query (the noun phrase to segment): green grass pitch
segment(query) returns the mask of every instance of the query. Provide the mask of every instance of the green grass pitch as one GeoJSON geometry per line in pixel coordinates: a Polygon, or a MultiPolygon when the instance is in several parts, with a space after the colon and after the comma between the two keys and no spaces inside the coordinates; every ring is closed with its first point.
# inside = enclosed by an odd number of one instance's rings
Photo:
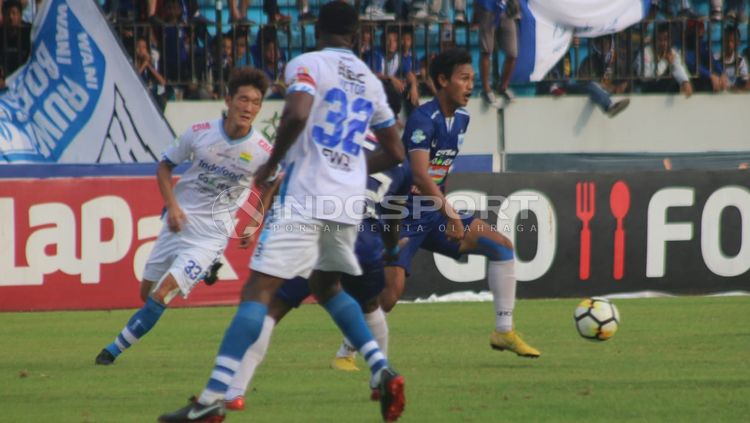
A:
{"type": "MultiPolygon", "coordinates": [[[[578,337],[571,317],[578,299],[518,301],[516,323],[528,342],[542,350],[542,357],[534,360],[491,350],[487,340],[494,323],[490,303],[402,304],[389,315],[392,363],[406,376],[407,406],[401,422],[750,422],[750,297],[684,297],[616,301],[624,322],[613,340],[596,344],[578,337]]],[[[189,395],[199,393],[209,375],[217,346],[234,311],[232,307],[169,310],[149,335],[120,357],[113,367],[93,366],[94,357],[122,328],[132,311],[39,313],[8,313],[0,314],[0,422],[91,423],[154,422],[159,414],[183,406],[189,395]]],[[[378,405],[368,401],[367,370],[351,374],[332,371],[328,366],[341,337],[321,307],[308,305],[290,314],[274,334],[266,362],[259,368],[245,412],[230,412],[227,422],[312,422],[380,422],[378,405]]]]}

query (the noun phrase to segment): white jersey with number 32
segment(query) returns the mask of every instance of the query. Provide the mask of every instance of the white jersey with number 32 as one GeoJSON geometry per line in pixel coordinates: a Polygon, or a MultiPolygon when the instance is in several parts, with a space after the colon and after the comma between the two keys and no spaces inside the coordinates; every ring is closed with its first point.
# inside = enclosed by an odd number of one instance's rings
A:
{"type": "Polygon", "coordinates": [[[287,64],[285,77],[289,92],[306,92],[314,97],[312,108],[305,128],[286,155],[286,176],[281,190],[282,202],[293,201],[305,207],[294,207],[311,218],[324,219],[346,224],[357,224],[362,216],[367,173],[365,157],[361,147],[369,128],[377,129],[395,125],[394,116],[388,105],[382,84],[366,65],[349,50],[328,48],[321,51],[303,54],[287,64]]]}

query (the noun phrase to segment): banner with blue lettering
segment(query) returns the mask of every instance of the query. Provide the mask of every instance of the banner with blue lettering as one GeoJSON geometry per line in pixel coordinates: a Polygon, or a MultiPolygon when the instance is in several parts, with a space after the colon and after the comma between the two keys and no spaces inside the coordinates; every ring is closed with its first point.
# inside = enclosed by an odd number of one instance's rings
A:
{"type": "Polygon", "coordinates": [[[32,33],[32,50],[28,62],[7,79],[8,91],[0,96],[0,163],[116,163],[157,161],[162,151],[174,136],[168,124],[151,98],[94,0],[47,0],[36,17],[32,33]]]}

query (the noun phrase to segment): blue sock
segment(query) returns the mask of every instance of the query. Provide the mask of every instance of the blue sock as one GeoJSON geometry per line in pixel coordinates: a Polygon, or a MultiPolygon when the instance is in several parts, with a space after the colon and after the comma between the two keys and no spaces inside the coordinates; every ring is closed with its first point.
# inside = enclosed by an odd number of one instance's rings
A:
{"type": "Polygon", "coordinates": [[[114,342],[104,348],[115,357],[119,356],[123,351],[135,343],[152,329],[156,324],[165,310],[166,306],[149,297],[142,308],[137,311],[130,319],[125,327],[117,337],[114,342]]]}
{"type": "Polygon", "coordinates": [[[373,374],[382,368],[388,366],[387,360],[380,350],[364,319],[361,309],[357,302],[349,295],[343,291],[340,292],[323,305],[336,323],[344,335],[351,343],[362,355],[367,361],[373,374]]]}
{"type": "Polygon", "coordinates": [[[267,306],[261,303],[250,301],[240,303],[236,314],[225,333],[217,355],[213,372],[207,385],[206,390],[217,393],[225,393],[246,351],[258,338],[262,329],[264,319],[267,312],[267,306]]]}

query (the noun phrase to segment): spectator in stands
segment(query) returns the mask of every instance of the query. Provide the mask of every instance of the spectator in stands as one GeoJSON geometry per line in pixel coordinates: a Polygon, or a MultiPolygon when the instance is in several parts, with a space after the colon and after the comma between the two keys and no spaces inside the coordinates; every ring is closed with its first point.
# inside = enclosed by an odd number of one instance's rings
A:
{"type": "Polygon", "coordinates": [[[384,11],[385,0],[367,0],[367,5],[364,11],[360,16],[360,20],[365,21],[370,21],[374,22],[379,21],[392,21],[396,18],[394,13],[388,13],[384,11]]]}
{"type": "Polygon", "coordinates": [[[260,27],[257,34],[256,42],[251,48],[254,66],[264,71],[271,82],[271,84],[265,98],[281,98],[285,95],[284,70],[286,63],[286,56],[278,46],[277,34],[275,27],[268,25],[260,27]]]}
{"type": "Polygon", "coordinates": [[[388,28],[386,35],[386,45],[385,68],[383,73],[377,76],[389,79],[394,88],[407,100],[410,106],[419,106],[419,101],[418,84],[416,75],[417,67],[417,63],[412,50],[413,42],[413,37],[410,26],[393,26],[388,28]],[[399,48],[399,34],[401,37],[401,48],[399,48]]]}
{"type": "Polygon", "coordinates": [[[510,78],[513,72],[518,54],[517,29],[516,19],[520,18],[520,9],[518,0],[477,0],[474,5],[474,13],[473,22],[479,26],[480,62],[480,77],[482,85],[482,97],[487,105],[501,107],[500,102],[496,99],[490,84],[490,59],[495,50],[495,43],[497,34],[500,48],[505,54],[502,72],[500,77],[499,94],[504,98],[506,103],[513,99],[513,94],[509,87],[510,78]]]}
{"type": "Polygon", "coordinates": [[[618,51],[615,46],[615,35],[604,35],[590,40],[591,49],[589,55],[582,62],[579,68],[578,75],[580,78],[592,80],[599,82],[603,88],[609,92],[618,94],[627,92],[628,88],[628,83],[627,79],[615,78],[616,75],[627,75],[627,61],[623,58],[618,57],[618,51]]]}
{"type": "Polygon", "coordinates": [[[729,85],[728,80],[723,76],[724,70],[721,61],[713,57],[710,53],[709,41],[706,38],[704,22],[698,19],[692,19],[687,22],[685,53],[685,62],[687,67],[687,71],[694,77],[694,86],[696,91],[709,91],[718,92],[727,89],[729,85]]]}
{"type": "Polygon", "coordinates": [[[144,38],[138,38],[136,42],[135,51],[135,66],[137,71],[144,83],[156,100],[162,111],[166,108],[167,96],[165,87],[166,83],[165,79],[158,70],[159,54],[157,50],[150,48],[148,40],[144,38]]]}
{"type": "Polygon", "coordinates": [[[437,16],[440,22],[447,22],[450,16],[451,3],[453,3],[453,9],[454,13],[453,16],[455,24],[464,24],[467,22],[466,15],[466,0],[431,0],[430,5],[431,13],[437,16]]]}
{"type": "Polygon", "coordinates": [[[31,51],[30,34],[30,26],[22,22],[22,7],[20,1],[16,0],[5,0],[2,6],[2,13],[5,18],[3,23],[0,27],[0,50],[2,53],[0,56],[0,65],[10,74],[26,62],[31,51]]]}
{"type": "Polygon", "coordinates": [[[214,88],[214,95],[218,98],[224,97],[218,88],[220,85],[220,81],[227,82],[234,66],[233,43],[232,34],[228,33],[221,37],[215,37],[214,40],[216,43],[221,42],[220,57],[218,55],[216,49],[212,49],[213,53],[211,56],[212,60],[210,66],[211,70],[213,73],[213,80],[216,86],[214,88]]]}
{"type": "Polygon", "coordinates": [[[270,24],[282,25],[287,24],[291,21],[291,17],[288,16],[281,13],[277,0],[263,0],[263,11],[267,16],[269,25],[270,24]]]}
{"type": "Polygon", "coordinates": [[[449,25],[444,25],[440,34],[440,42],[439,49],[431,51],[429,57],[426,56],[421,58],[418,67],[417,76],[419,84],[419,95],[430,97],[437,95],[437,91],[433,81],[429,74],[429,65],[439,52],[456,47],[454,36],[453,27],[449,25]]]}
{"type": "Polygon", "coordinates": [[[655,52],[650,43],[646,44],[635,60],[634,66],[638,76],[644,79],[641,83],[641,92],[681,92],[687,97],[692,96],[693,88],[680,55],[670,44],[670,27],[668,23],[660,23],[656,29],[656,47],[655,52]],[[671,75],[671,79],[666,77],[671,75]]]}
{"type": "Polygon", "coordinates": [[[722,62],[724,69],[724,73],[723,77],[727,79],[730,89],[739,90],[750,90],[750,82],[746,60],[739,52],[740,33],[736,26],[731,25],[724,28],[723,45],[722,53],[717,53],[718,56],[722,57],[722,62]]]}
{"type": "Polygon", "coordinates": [[[695,18],[699,15],[693,11],[689,0],[652,0],[651,5],[651,18],[655,18],[656,12],[662,12],[665,16],[670,17],[676,16],[681,17],[695,18]]]}
{"type": "MultiPolygon", "coordinates": [[[[573,49],[569,50],[550,72],[546,79],[555,81],[551,83],[546,81],[538,84],[538,93],[542,94],[545,90],[557,98],[567,93],[588,95],[591,101],[610,117],[614,117],[628,107],[630,99],[624,99],[617,102],[613,101],[609,92],[593,79],[600,79],[612,69],[608,70],[613,64],[613,59],[606,56],[612,56],[614,51],[613,46],[610,51],[610,44],[602,39],[598,39],[600,52],[611,52],[603,58],[598,58],[592,48],[592,54],[585,59],[578,71],[579,80],[574,79],[573,70],[573,64],[575,60],[573,56],[573,49]]],[[[574,38],[572,45],[577,50],[580,41],[578,38],[574,38]]],[[[611,38],[607,36],[602,38],[611,38]]]]}
{"type": "Polygon", "coordinates": [[[190,40],[186,29],[183,25],[185,24],[182,7],[180,0],[165,0],[163,4],[162,16],[164,20],[161,39],[164,62],[164,72],[166,76],[171,82],[178,81],[186,81],[191,79],[190,71],[191,71],[189,51],[190,40]]]}
{"type": "Polygon", "coordinates": [[[373,25],[362,25],[356,50],[359,56],[370,68],[375,74],[382,74],[385,68],[385,59],[381,51],[373,46],[373,33],[375,29],[373,25]]]}
{"type": "Polygon", "coordinates": [[[248,49],[249,43],[247,28],[235,28],[226,34],[226,36],[232,39],[234,51],[234,61],[235,67],[251,66],[252,62],[248,49]]]}
{"type": "MultiPolygon", "coordinates": [[[[746,20],[746,4],[747,0],[727,0],[725,17],[730,23],[737,24],[746,20]]],[[[717,21],[721,19],[721,12],[723,7],[722,0],[711,0],[711,4],[712,12],[711,16],[713,20],[717,21]]]]}

